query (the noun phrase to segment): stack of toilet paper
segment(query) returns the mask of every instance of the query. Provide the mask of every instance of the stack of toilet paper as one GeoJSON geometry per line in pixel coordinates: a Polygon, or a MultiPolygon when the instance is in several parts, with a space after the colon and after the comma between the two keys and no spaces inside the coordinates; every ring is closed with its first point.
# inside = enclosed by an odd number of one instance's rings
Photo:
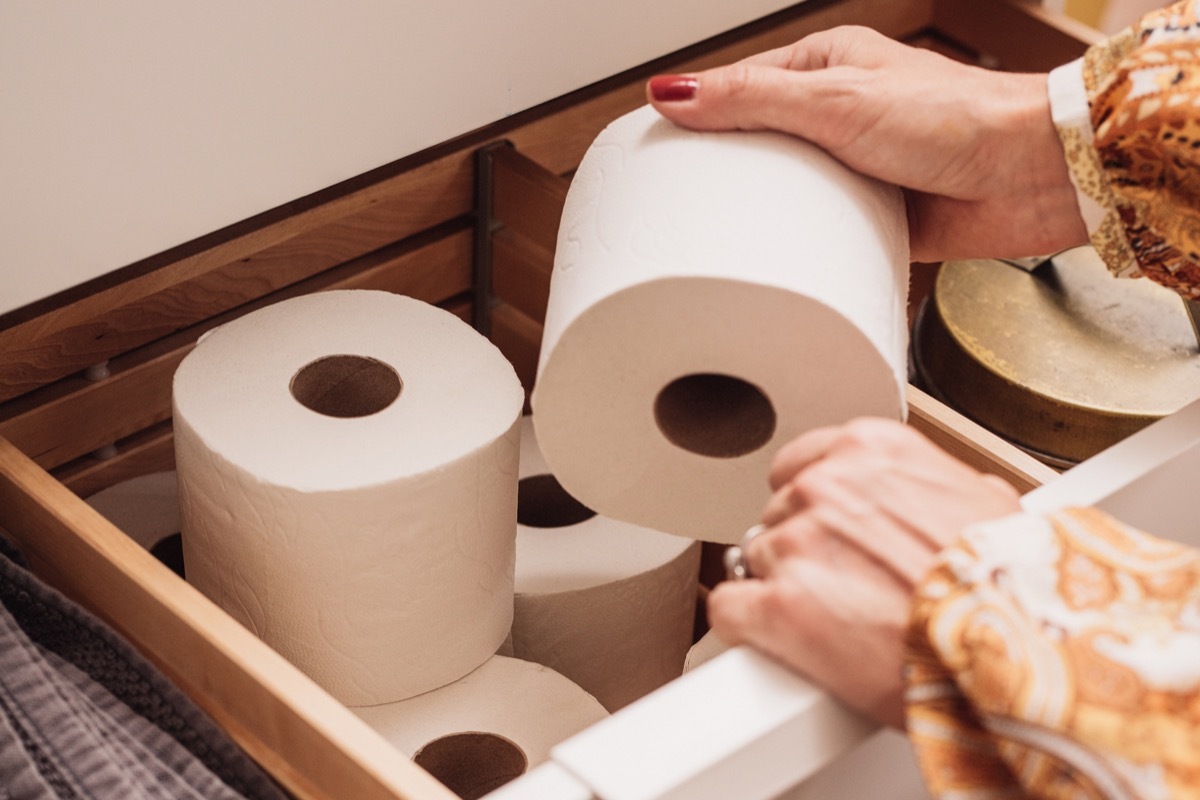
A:
{"type": "Polygon", "coordinates": [[[554,527],[546,523],[535,492],[520,512],[521,477],[542,475],[531,425],[519,417],[525,396],[511,367],[493,345],[453,315],[419,301],[379,292],[355,291],[304,296],[257,311],[214,331],[183,361],[175,377],[175,425],[179,512],[187,579],[410,755],[447,782],[483,787],[546,759],[550,746],[679,674],[690,639],[698,559],[697,542],[596,519],[554,527]],[[466,776],[437,774],[446,752],[481,766],[466,776]],[[516,658],[496,654],[507,640],[516,658]]]}
{"type": "Polygon", "coordinates": [[[806,429],[863,414],[903,417],[907,238],[901,193],[854,174],[815,148],[776,133],[699,134],[675,128],[646,107],[615,122],[592,144],[573,182],[562,220],[531,419],[521,420],[524,393],[511,366],[492,344],[452,314],[410,298],[374,291],[337,291],[298,297],[248,314],[207,334],[175,373],[174,414],[177,471],[92,501],[112,518],[131,505],[147,516],[146,491],[172,494],[163,505],[179,519],[124,523],[148,549],[180,528],[186,579],[464,797],[479,796],[546,758],[551,745],[680,674],[692,640],[700,541],[734,542],[762,511],[769,460],[781,444],[806,429]]]}

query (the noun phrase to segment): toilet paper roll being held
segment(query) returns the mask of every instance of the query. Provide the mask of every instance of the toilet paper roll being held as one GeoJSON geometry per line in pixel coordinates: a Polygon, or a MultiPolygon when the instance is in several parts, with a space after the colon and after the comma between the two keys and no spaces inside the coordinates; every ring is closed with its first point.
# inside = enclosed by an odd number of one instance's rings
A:
{"type": "Polygon", "coordinates": [[[345,704],[362,705],[400,700],[452,682],[482,664],[505,638],[511,623],[519,421],[524,394],[511,366],[495,347],[454,315],[416,300],[383,292],[337,291],[295,298],[254,312],[211,332],[181,364],[174,380],[174,424],[187,579],[345,704]]]}
{"type": "Polygon", "coordinates": [[[514,612],[511,654],[552,668],[595,696],[610,711],[615,711],[680,675],[693,632],[701,543],[596,515],[564,491],[541,456],[531,421],[526,417],[522,424],[514,612]]]}
{"type": "Polygon", "coordinates": [[[179,575],[185,576],[181,545],[181,530],[176,473],[172,470],[145,474],[115,484],[87,497],[86,502],[138,544],[179,575]]]}
{"type": "Polygon", "coordinates": [[[553,746],[609,715],[596,699],[561,675],[542,665],[496,655],[470,674],[445,687],[402,702],[351,709],[392,744],[466,800],[479,797],[548,760],[553,746]]]}
{"type": "Polygon", "coordinates": [[[854,173],[812,144],[774,132],[693,132],[676,127],[647,106],[616,120],[594,140],[574,178],[564,205],[532,408],[541,448],[556,477],[571,494],[601,514],[670,533],[732,544],[758,519],[768,495],[768,464],[780,446],[806,430],[864,414],[900,418],[905,414],[908,254],[907,222],[900,190],[854,173]]]}

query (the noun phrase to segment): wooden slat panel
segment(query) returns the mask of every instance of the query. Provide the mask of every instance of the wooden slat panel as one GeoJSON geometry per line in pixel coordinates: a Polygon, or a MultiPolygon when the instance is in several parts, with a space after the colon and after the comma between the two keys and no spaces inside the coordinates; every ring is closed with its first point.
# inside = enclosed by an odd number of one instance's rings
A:
{"type": "Polygon", "coordinates": [[[441,304],[442,307],[454,314],[464,321],[470,323],[473,313],[473,305],[471,299],[467,298],[458,300],[453,302],[441,304]]]}
{"type": "Polygon", "coordinates": [[[570,182],[512,148],[500,148],[493,151],[493,218],[517,234],[529,239],[545,251],[554,253],[561,214],[570,182]]]}
{"type": "Polygon", "coordinates": [[[117,483],[155,472],[173,470],[175,466],[173,432],[171,422],[163,421],[116,443],[116,454],[106,459],[87,457],[71,462],[51,473],[71,491],[81,497],[87,497],[117,483]]]}
{"type": "Polygon", "coordinates": [[[946,451],[980,471],[996,474],[1024,493],[1058,476],[1057,472],[1013,445],[939,402],[923,391],[910,385],[908,389],[909,424],[927,436],[946,451]]]}
{"type": "Polygon", "coordinates": [[[501,148],[493,151],[493,219],[502,225],[492,236],[492,287],[495,297],[539,323],[544,320],[559,222],[570,182],[511,148],[501,148]]]}
{"type": "Polygon", "coordinates": [[[1014,71],[1047,71],[1081,56],[1087,46],[1104,38],[1100,32],[1068,18],[1048,12],[1033,0],[975,0],[969,3],[958,0],[936,0],[934,8],[934,26],[940,33],[979,53],[996,59],[1001,68],[1014,71]]]}
{"type": "Polygon", "coordinates": [[[453,800],[455,796],[410,762],[356,716],[108,522],[9,443],[0,438],[0,525],[9,531],[50,582],[68,590],[158,664],[161,669],[296,796],[304,798],[417,798],[424,800],[453,800]]]}
{"type": "Polygon", "coordinates": [[[496,346],[513,365],[518,377],[525,389],[527,397],[534,384],[542,331],[542,325],[509,305],[501,303],[495,306],[492,311],[492,330],[491,339],[496,346]]]}
{"type": "Polygon", "coordinates": [[[177,366],[203,333],[248,312],[302,294],[335,289],[380,289],[406,294],[435,304],[470,288],[471,232],[459,231],[434,241],[397,246],[355,261],[202,322],[172,336],[120,356],[111,362],[111,377],[95,383],[79,377],[66,379],[0,407],[0,433],[45,468],[53,468],[170,417],[171,408],[171,379],[177,366]]]}
{"type": "Polygon", "coordinates": [[[550,274],[553,268],[553,255],[524,238],[507,229],[500,229],[492,238],[493,292],[497,299],[509,303],[524,314],[539,322],[544,321],[549,293],[550,274]]]}

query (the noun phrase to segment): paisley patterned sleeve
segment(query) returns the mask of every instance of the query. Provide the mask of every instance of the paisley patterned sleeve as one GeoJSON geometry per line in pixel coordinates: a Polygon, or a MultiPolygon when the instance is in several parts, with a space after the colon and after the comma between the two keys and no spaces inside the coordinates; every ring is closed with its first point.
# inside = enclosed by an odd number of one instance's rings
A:
{"type": "Polygon", "coordinates": [[[907,723],[926,782],[934,798],[1194,798],[1200,796],[1200,551],[1147,536],[1093,509],[1070,509],[1051,515],[1020,515],[972,529],[943,555],[916,595],[907,645],[907,723]]]}
{"type": "Polygon", "coordinates": [[[1200,0],[1183,0],[1146,16],[1136,26],[1089,49],[1082,60],[1060,68],[1051,74],[1051,102],[1056,124],[1094,245],[1111,270],[1120,275],[1145,275],[1189,298],[1200,298],[1200,18],[1200,0]],[[1074,114],[1062,88],[1071,82],[1080,83],[1081,113],[1074,114]],[[1089,205],[1099,210],[1090,215],[1089,205]]]}

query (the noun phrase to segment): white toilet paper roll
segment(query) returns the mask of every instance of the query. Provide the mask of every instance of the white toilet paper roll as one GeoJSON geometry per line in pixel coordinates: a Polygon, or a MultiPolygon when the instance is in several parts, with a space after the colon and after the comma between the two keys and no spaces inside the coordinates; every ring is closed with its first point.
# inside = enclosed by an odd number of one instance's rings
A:
{"type": "Polygon", "coordinates": [[[693,645],[686,654],[683,671],[690,672],[724,652],[730,649],[730,646],[717,636],[715,632],[710,630],[693,645]]]}
{"type": "Polygon", "coordinates": [[[602,706],[585,691],[546,666],[496,655],[470,674],[442,688],[402,702],[351,709],[399,749],[465,799],[476,798],[548,760],[551,747],[607,716],[602,706]]]}
{"type": "Polygon", "coordinates": [[[758,519],[767,496],[767,465],[779,446],[807,429],[866,414],[900,418],[904,413],[908,249],[905,211],[901,191],[854,173],[811,144],[781,134],[757,132],[696,133],[677,128],[647,106],[613,122],[593,143],[574,177],[562,216],[533,404],[534,419],[544,455],[565,488],[598,513],[676,534],[732,544],[758,519]]]}
{"type": "Polygon", "coordinates": [[[86,502],[141,546],[178,574],[184,575],[180,537],[181,526],[179,510],[176,472],[172,470],[146,474],[113,485],[87,497],[86,502]]]}
{"type": "Polygon", "coordinates": [[[380,291],[340,291],[300,297],[251,313],[214,331],[182,362],[174,381],[176,456],[188,580],[347,705],[397,701],[450,683],[483,663],[504,640],[511,622],[521,387],[512,368],[495,347],[456,317],[426,303],[380,291]]]}
{"type": "Polygon", "coordinates": [[[598,516],[563,491],[542,458],[530,418],[522,422],[512,656],[551,667],[596,697],[610,712],[618,709],[680,675],[693,630],[700,555],[700,543],[598,516]]]}

